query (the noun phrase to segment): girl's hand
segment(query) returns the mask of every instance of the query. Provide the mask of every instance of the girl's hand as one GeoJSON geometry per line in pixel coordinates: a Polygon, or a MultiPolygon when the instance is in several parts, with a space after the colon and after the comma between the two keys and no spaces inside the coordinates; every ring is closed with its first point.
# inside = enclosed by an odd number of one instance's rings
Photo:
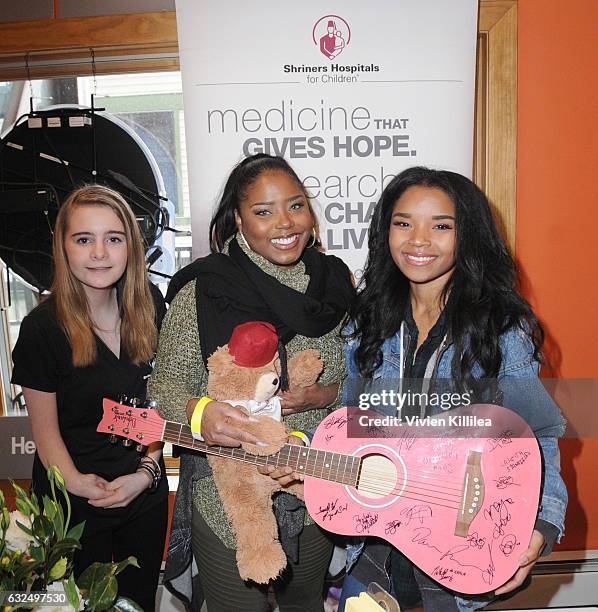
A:
{"type": "Polygon", "coordinates": [[[539,531],[534,530],[532,534],[528,549],[521,554],[519,560],[520,567],[511,580],[495,591],[495,595],[501,595],[509,592],[521,586],[536,562],[541,552],[545,542],[544,537],[539,531]]]}
{"type": "Polygon", "coordinates": [[[314,409],[323,408],[333,403],[337,397],[339,384],[323,385],[316,383],[307,387],[295,387],[285,392],[280,392],[282,412],[283,416],[314,409]]]}
{"type": "Polygon", "coordinates": [[[76,476],[66,483],[68,491],[80,497],[98,500],[106,497],[112,494],[107,489],[108,481],[98,475],[91,473],[85,474],[77,472],[76,476]]]}
{"type": "MultiPolygon", "coordinates": [[[[277,480],[282,487],[286,487],[294,483],[303,481],[303,474],[297,473],[289,466],[277,468],[271,465],[258,466],[258,472],[265,475],[269,475],[272,479],[277,480]]],[[[304,446],[303,442],[297,436],[289,435],[286,443],[295,445],[304,446]]]]}
{"type": "Polygon", "coordinates": [[[112,481],[107,483],[106,488],[108,496],[98,499],[88,499],[89,504],[95,507],[110,508],[117,508],[126,506],[151,485],[148,474],[147,477],[143,471],[121,476],[112,481]]]}

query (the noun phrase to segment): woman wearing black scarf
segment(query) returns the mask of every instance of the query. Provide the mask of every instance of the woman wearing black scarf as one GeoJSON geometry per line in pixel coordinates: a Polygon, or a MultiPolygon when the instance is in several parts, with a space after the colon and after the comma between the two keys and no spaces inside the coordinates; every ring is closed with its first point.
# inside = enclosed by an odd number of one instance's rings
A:
{"type": "MultiPolygon", "coordinates": [[[[314,428],[330,410],[338,406],[338,387],[345,374],[339,328],[354,292],[349,271],[341,260],[318,251],[316,221],[303,185],[284,159],[261,154],[245,159],[231,173],[210,226],[212,254],[191,264],[174,277],[166,299],[173,302],[162,327],[157,360],[148,392],[166,418],[182,421],[189,419],[199,397],[205,395],[207,380],[206,360],[218,346],[226,345],[235,326],[248,321],[268,321],[274,325],[289,357],[301,350],[312,347],[320,351],[325,367],[318,383],[302,391],[282,391],[281,396],[285,422],[292,431],[314,428]]],[[[267,587],[241,581],[236,567],[234,538],[204,456],[189,453],[181,456],[181,475],[175,508],[165,576],[169,588],[195,606],[205,597],[209,611],[261,611],[267,609],[267,587]],[[192,552],[199,570],[199,580],[190,581],[192,552]]],[[[281,612],[293,610],[322,611],[321,590],[333,544],[306,516],[304,506],[284,493],[275,498],[281,540],[290,562],[286,572],[273,584],[281,612]]],[[[236,446],[242,441],[257,442],[242,430],[242,416],[228,404],[213,402],[206,405],[201,420],[201,434],[209,444],[236,446]]]]}

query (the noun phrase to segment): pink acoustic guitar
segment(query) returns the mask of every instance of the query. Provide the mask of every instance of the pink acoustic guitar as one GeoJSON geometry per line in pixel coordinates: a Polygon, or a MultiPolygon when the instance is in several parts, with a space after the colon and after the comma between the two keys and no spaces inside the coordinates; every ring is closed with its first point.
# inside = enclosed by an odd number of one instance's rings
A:
{"type": "Polygon", "coordinates": [[[318,427],[310,448],[286,444],[275,456],[259,457],[237,448],[211,446],[193,439],[188,426],[164,420],[152,409],[133,408],[104,399],[104,415],[97,431],[115,434],[145,445],[160,440],[204,452],[255,464],[288,465],[305,476],[305,499],[309,513],[322,528],[338,534],[381,537],[399,549],[431,578],[451,589],[462,593],[475,594],[495,590],[510,579],[518,568],[518,556],[528,547],[537,514],[541,477],[541,459],[537,442],[527,424],[515,412],[493,405],[475,405],[459,408],[435,417],[437,421],[385,426],[376,413],[350,408],[342,408],[330,414],[318,427]]]}

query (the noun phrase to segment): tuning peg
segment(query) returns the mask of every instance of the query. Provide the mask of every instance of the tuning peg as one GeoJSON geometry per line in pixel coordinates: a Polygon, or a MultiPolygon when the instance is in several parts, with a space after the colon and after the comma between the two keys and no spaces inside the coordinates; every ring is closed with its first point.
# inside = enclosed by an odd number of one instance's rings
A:
{"type": "Polygon", "coordinates": [[[136,451],[140,453],[146,452],[145,451],[147,447],[142,444],[137,444],[136,447],[136,451]]]}
{"type": "Polygon", "coordinates": [[[129,398],[129,403],[132,407],[136,407],[142,401],[138,398],[136,397],[133,397],[129,398]]]}
{"type": "Polygon", "coordinates": [[[146,402],[148,408],[155,409],[156,409],[158,404],[156,400],[148,400],[150,401],[146,402]]]}
{"type": "Polygon", "coordinates": [[[118,441],[118,437],[116,435],[112,434],[109,438],[110,443],[114,444],[118,441]]]}
{"type": "Polygon", "coordinates": [[[128,447],[132,446],[133,442],[132,440],[128,439],[124,439],[122,443],[124,445],[122,446],[128,447]]]}

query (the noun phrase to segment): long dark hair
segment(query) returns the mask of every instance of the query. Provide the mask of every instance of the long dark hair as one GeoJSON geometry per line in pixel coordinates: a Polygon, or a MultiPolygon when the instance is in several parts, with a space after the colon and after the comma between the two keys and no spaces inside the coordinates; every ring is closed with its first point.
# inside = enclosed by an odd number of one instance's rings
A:
{"type": "Polygon", "coordinates": [[[244,159],[234,167],[226,182],[217,208],[212,218],[209,230],[211,252],[216,253],[221,252],[227,239],[234,235],[237,231],[235,220],[235,211],[238,211],[240,202],[243,198],[247,190],[258,178],[265,171],[282,171],[295,180],[305,196],[316,225],[317,221],[310,204],[308,195],[301,181],[293,169],[284,158],[265,154],[256,154],[244,159]]]}
{"type": "Polygon", "coordinates": [[[354,356],[361,375],[369,379],[382,360],[381,346],[384,340],[395,334],[403,321],[410,297],[409,281],[392,260],[389,245],[390,222],[395,203],[408,188],[418,186],[441,189],[454,203],[456,222],[456,240],[455,267],[442,292],[441,299],[445,305],[449,332],[455,347],[455,356],[452,366],[452,377],[462,381],[469,381],[474,364],[480,364],[484,377],[497,377],[501,363],[500,334],[517,325],[529,336],[534,348],[534,357],[539,360],[544,337],[542,328],[528,303],[517,291],[517,275],[514,262],[496,227],[488,200],[484,194],[471,180],[457,173],[415,166],[400,173],[385,188],[373,213],[368,240],[369,252],[360,286],[361,290],[350,309],[349,318],[354,325],[350,337],[359,339],[359,346],[354,356]]]}

